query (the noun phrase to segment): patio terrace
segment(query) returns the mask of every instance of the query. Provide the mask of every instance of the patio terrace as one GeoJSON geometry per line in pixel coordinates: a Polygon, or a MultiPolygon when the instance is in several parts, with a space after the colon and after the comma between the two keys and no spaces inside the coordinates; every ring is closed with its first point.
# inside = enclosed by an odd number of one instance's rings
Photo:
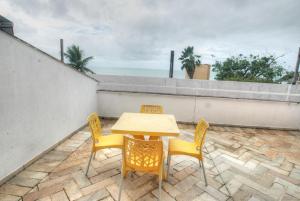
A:
{"type": "MultiPolygon", "coordinates": [[[[223,127],[211,126],[207,134],[204,162],[208,179],[208,187],[204,187],[202,174],[197,161],[192,158],[183,156],[174,156],[171,163],[172,165],[170,177],[168,181],[163,182],[162,201],[188,201],[193,200],[197,201],[232,200],[236,201],[279,200],[287,201],[300,200],[300,131],[289,131],[232,127],[223,127]]],[[[46,201],[67,201],[71,200],[82,201],[95,201],[99,200],[112,201],[117,199],[118,188],[120,179],[120,172],[121,158],[120,151],[116,149],[108,149],[98,152],[91,166],[88,177],[84,173],[90,152],[91,144],[90,134],[87,128],[83,128],[51,150],[0,187],[0,201],[14,201],[18,200],[29,201],[33,200],[46,201]]],[[[158,183],[154,175],[135,173],[125,179],[123,200],[130,200],[149,201],[156,200],[158,183]]],[[[181,138],[192,141],[193,137],[194,126],[186,124],[178,124],[181,131],[181,138]]],[[[115,120],[102,120],[104,128],[104,133],[108,133],[115,120]]]]}
{"type": "MultiPolygon", "coordinates": [[[[172,170],[170,179],[163,184],[163,201],[174,200],[188,201],[193,200],[300,200],[300,85],[294,85],[188,80],[175,79],[96,75],[92,78],[73,69],[46,53],[15,37],[0,31],[0,111],[0,201],[24,200],[62,201],[67,200],[116,200],[120,175],[120,164],[121,156],[119,151],[111,149],[98,152],[87,177],[82,173],[86,167],[91,145],[89,130],[85,128],[68,137],[72,133],[86,124],[86,117],[93,112],[97,112],[103,117],[108,117],[103,121],[106,134],[115,121],[107,118],[118,118],[124,112],[137,112],[141,104],[158,104],[163,106],[166,113],[173,114],[178,122],[186,122],[190,124],[180,124],[182,138],[191,140],[194,128],[193,124],[203,117],[212,125],[208,132],[206,144],[205,164],[209,186],[204,188],[197,161],[192,158],[182,156],[172,157],[172,170]],[[272,130],[258,128],[271,128],[272,130]]],[[[157,183],[155,177],[137,173],[126,179],[124,200],[154,200],[157,195],[157,183]]]]}

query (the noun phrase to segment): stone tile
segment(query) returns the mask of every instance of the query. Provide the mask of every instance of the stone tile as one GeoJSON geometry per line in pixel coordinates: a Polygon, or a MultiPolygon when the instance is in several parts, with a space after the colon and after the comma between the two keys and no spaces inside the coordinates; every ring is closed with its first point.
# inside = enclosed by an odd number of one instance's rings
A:
{"type": "Polygon", "coordinates": [[[11,195],[3,194],[0,193],[0,201],[21,201],[21,197],[11,195]]]}
{"type": "Polygon", "coordinates": [[[291,171],[293,168],[293,164],[286,160],[281,164],[280,168],[287,171],[291,171]]]}
{"type": "MultiPolygon", "coordinates": [[[[114,200],[118,200],[119,188],[120,187],[116,184],[111,184],[113,185],[107,186],[106,190],[107,189],[113,198],[114,200]]],[[[127,194],[125,191],[126,190],[122,190],[121,196],[121,200],[124,201],[132,201],[132,200],[127,194]]]]}
{"type": "Polygon", "coordinates": [[[72,176],[74,180],[75,180],[79,187],[79,188],[83,188],[89,186],[91,183],[89,179],[88,179],[83,171],[78,171],[73,173],[72,172],[72,176]]]}
{"type": "Polygon", "coordinates": [[[97,191],[82,197],[76,200],[77,201],[96,201],[105,199],[110,195],[108,191],[104,188],[102,189],[101,189],[97,191]]]}
{"type": "MultiPolygon", "coordinates": [[[[217,174],[221,173],[229,169],[230,169],[231,166],[229,164],[225,163],[221,163],[221,164],[216,165],[216,167],[215,167],[211,170],[217,174]]],[[[221,160],[224,161],[224,159],[221,160]]]]}
{"type": "Polygon", "coordinates": [[[255,190],[255,189],[252,188],[246,185],[242,185],[241,190],[236,193],[237,194],[233,196],[234,200],[236,200],[236,195],[240,192],[244,192],[243,199],[241,199],[241,201],[248,200],[252,197],[254,196],[263,200],[264,201],[273,201],[277,200],[277,199],[270,197],[267,195],[255,190]]]}
{"type": "Polygon", "coordinates": [[[38,184],[38,188],[41,189],[52,186],[58,184],[68,183],[72,178],[71,174],[67,175],[61,177],[57,177],[53,179],[50,179],[44,182],[42,182],[38,184]]]}
{"type": "Polygon", "coordinates": [[[43,163],[35,163],[28,167],[27,169],[30,170],[34,171],[47,172],[51,172],[54,168],[60,164],[60,162],[45,162],[43,163]]]}
{"type": "Polygon", "coordinates": [[[298,199],[300,199],[300,186],[295,185],[291,183],[280,178],[276,178],[274,182],[279,184],[283,185],[286,191],[286,193],[295,197],[298,199]]]}
{"type": "Polygon", "coordinates": [[[95,183],[103,180],[107,178],[111,177],[120,173],[121,172],[117,169],[113,169],[109,170],[105,172],[102,173],[90,178],[90,181],[93,183],[95,183]]]}
{"type": "Polygon", "coordinates": [[[40,180],[36,179],[28,178],[17,176],[15,177],[8,182],[8,183],[17,185],[19,186],[30,187],[32,188],[38,184],[40,180]]]}
{"type": "Polygon", "coordinates": [[[191,175],[187,177],[181,181],[176,184],[175,186],[179,191],[184,192],[188,191],[191,187],[199,181],[197,178],[191,175]]]}
{"type": "Polygon", "coordinates": [[[228,198],[228,196],[214,188],[208,185],[209,186],[205,186],[203,183],[199,182],[198,184],[197,182],[197,186],[207,193],[211,196],[215,198],[220,201],[226,201],[228,198]]]}
{"type": "Polygon", "coordinates": [[[168,183],[172,184],[170,185],[175,185],[179,182],[176,178],[171,175],[169,175],[168,179],[168,183]]]}
{"type": "Polygon", "coordinates": [[[114,199],[110,196],[108,197],[107,197],[103,199],[100,200],[102,201],[114,201],[114,199]]]}
{"type": "Polygon", "coordinates": [[[251,195],[252,196],[250,192],[246,190],[242,189],[240,189],[233,195],[232,196],[233,200],[236,201],[244,201],[250,199],[251,195]]]}
{"type": "Polygon", "coordinates": [[[285,194],[282,198],[281,200],[284,201],[298,201],[300,200],[296,198],[287,194],[285,194]]]}
{"type": "Polygon", "coordinates": [[[204,191],[200,188],[194,185],[195,186],[190,186],[189,190],[180,194],[176,196],[176,200],[179,201],[183,201],[192,200],[196,198],[202,194],[203,192],[204,191]]]}
{"type": "Polygon", "coordinates": [[[44,172],[39,172],[27,170],[26,170],[22,171],[22,172],[18,174],[18,176],[27,178],[38,179],[42,179],[44,178],[49,174],[44,172]]]}
{"type": "Polygon", "coordinates": [[[238,175],[237,177],[236,175],[236,179],[240,182],[249,187],[256,190],[258,192],[267,196],[271,197],[275,199],[281,196],[282,196],[282,189],[277,189],[273,190],[262,186],[257,183],[254,181],[244,177],[238,175]]]}
{"type": "Polygon", "coordinates": [[[50,152],[43,156],[43,159],[46,159],[50,161],[62,161],[66,159],[70,154],[70,152],[67,152],[54,150],[50,152]]]}
{"type": "Polygon", "coordinates": [[[246,161],[245,167],[249,169],[250,170],[254,170],[257,166],[259,163],[260,162],[254,159],[252,159],[250,160],[247,162],[246,161]]]}
{"type": "Polygon", "coordinates": [[[82,194],[80,190],[78,185],[73,181],[73,180],[64,185],[65,192],[70,200],[72,201],[80,198],[81,196],[82,198],[82,194]]]}
{"type": "Polygon", "coordinates": [[[169,194],[173,197],[175,197],[180,194],[182,193],[176,188],[172,185],[166,182],[163,182],[162,188],[169,194]]]}
{"type": "Polygon", "coordinates": [[[119,161],[123,158],[122,157],[121,155],[118,155],[114,156],[105,160],[104,160],[100,162],[104,165],[115,162],[115,161],[119,161]]]}
{"type": "MultiPolygon", "coordinates": [[[[153,181],[154,180],[150,181],[144,184],[133,189],[127,189],[126,191],[128,195],[132,200],[136,200],[142,197],[147,194],[147,193],[152,191],[153,189],[157,188],[158,184],[155,180],[155,184],[153,181]]],[[[126,187],[125,188],[126,190],[126,187]]]]}
{"type": "Polygon", "coordinates": [[[191,201],[217,201],[215,198],[204,192],[204,193],[201,194],[201,195],[191,201]]]}
{"type": "MultiPolygon", "coordinates": [[[[139,187],[140,186],[145,184],[151,180],[153,180],[154,176],[149,174],[144,174],[140,176],[132,179],[132,177],[129,178],[129,175],[124,181],[124,182],[126,185],[126,186],[124,185],[125,188],[130,189],[135,189],[139,187]]],[[[117,179],[118,184],[120,181],[120,177],[121,176],[117,175],[118,181],[117,179]]]]}
{"type": "Polygon", "coordinates": [[[108,171],[112,169],[120,168],[121,166],[121,162],[119,161],[115,162],[113,162],[103,165],[99,166],[101,167],[95,168],[95,169],[98,174],[101,173],[108,171]]]}
{"type": "MultiPolygon", "coordinates": [[[[181,162],[172,167],[174,169],[177,171],[180,171],[193,164],[193,162],[188,160],[185,160],[181,162]]],[[[172,159],[174,158],[176,157],[172,157],[172,159]]]]}
{"type": "MultiPolygon", "coordinates": [[[[217,179],[208,176],[207,179],[207,181],[208,185],[209,185],[214,188],[218,189],[223,185],[223,181],[219,182],[215,180],[217,179]]],[[[203,183],[204,182],[203,178],[202,181],[199,182],[203,183]]]]}
{"type": "Polygon", "coordinates": [[[253,196],[247,201],[263,201],[263,200],[254,196],[253,196]]]}
{"type": "Polygon", "coordinates": [[[63,186],[65,186],[61,183],[51,186],[47,187],[46,187],[42,189],[41,190],[26,194],[23,198],[23,201],[30,201],[35,200],[49,196],[54,194],[58,192],[63,190],[63,186]]]}
{"type": "MultiPolygon", "coordinates": [[[[175,201],[175,199],[173,198],[167,193],[163,190],[161,190],[161,200],[166,201],[175,201]]],[[[159,190],[157,189],[156,188],[153,192],[152,190],[152,194],[157,198],[159,197],[159,190]]]]}
{"type": "Polygon", "coordinates": [[[220,190],[221,192],[228,196],[232,196],[233,195],[239,190],[242,185],[242,183],[235,179],[233,179],[227,183],[225,188],[225,184],[220,190]],[[228,192],[229,190],[229,194],[228,192]]]}
{"type": "Polygon", "coordinates": [[[51,200],[54,201],[69,201],[67,196],[64,191],[61,191],[56,193],[52,195],[51,196],[51,200]]]}
{"type": "Polygon", "coordinates": [[[22,196],[31,190],[31,188],[18,186],[17,185],[9,184],[5,184],[0,187],[0,194],[7,194],[17,196],[22,196]]]}
{"type": "Polygon", "coordinates": [[[106,149],[111,151],[109,153],[105,153],[105,155],[109,158],[119,155],[122,153],[121,149],[106,149]]]}
{"type": "Polygon", "coordinates": [[[267,168],[277,172],[280,174],[284,175],[288,175],[289,173],[289,172],[279,168],[273,166],[265,163],[261,163],[261,165],[267,168]]]}
{"type": "Polygon", "coordinates": [[[101,162],[102,161],[107,159],[107,156],[101,151],[97,151],[95,157],[96,160],[101,162]]]}
{"type": "Polygon", "coordinates": [[[243,161],[247,161],[253,158],[253,154],[249,151],[247,151],[243,153],[239,158],[239,159],[243,161]]]}
{"type": "Polygon", "coordinates": [[[110,178],[109,178],[107,179],[106,179],[102,181],[96,183],[81,189],[81,192],[84,194],[82,195],[87,195],[93,192],[101,189],[105,187],[114,183],[114,180],[110,178]]]}
{"type": "Polygon", "coordinates": [[[138,199],[137,201],[157,201],[157,199],[153,194],[149,193],[148,194],[138,199]]]}
{"type": "MultiPolygon", "coordinates": [[[[189,166],[190,167],[187,167],[181,170],[176,172],[177,173],[173,173],[173,175],[176,179],[181,180],[185,178],[196,171],[198,170],[193,167],[189,166]]],[[[171,175],[171,172],[170,173],[171,175]]]]}
{"type": "Polygon", "coordinates": [[[292,178],[297,179],[299,179],[300,181],[300,169],[293,168],[289,176],[292,178]]]}
{"type": "MultiPolygon", "coordinates": [[[[209,187],[204,187],[202,172],[198,165],[198,160],[187,156],[173,156],[171,162],[171,174],[167,181],[163,182],[163,197],[168,200],[212,200],[245,201],[258,199],[267,201],[282,200],[300,200],[298,196],[300,183],[299,173],[300,167],[300,136],[291,132],[261,129],[250,129],[212,126],[208,132],[204,150],[205,168],[209,187]],[[233,197],[229,198],[228,188],[233,197]],[[223,185],[225,181],[227,188],[223,185]]],[[[65,195],[71,200],[83,201],[92,200],[102,200],[111,201],[117,199],[118,187],[120,180],[121,156],[119,149],[106,149],[98,152],[90,167],[88,178],[84,174],[90,153],[91,143],[90,134],[87,127],[71,137],[20,173],[16,177],[0,187],[0,199],[19,199],[22,193],[25,201],[34,200],[49,201],[53,198],[65,199],[65,195]]],[[[157,177],[143,173],[137,172],[127,176],[124,182],[123,200],[129,200],[148,201],[157,200],[157,177]]],[[[190,127],[183,124],[182,131],[180,138],[189,141],[193,140],[194,125],[190,127]]],[[[103,120],[104,130],[108,132],[115,121],[109,120],[103,120]]],[[[167,139],[163,143],[167,146],[167,139]]]]}
{"type": "Polygon", "coordinates": [[[51,201],[51,197],[50,196],[46,196],[48,197],[41,198],[36,201],[51,201]]]}

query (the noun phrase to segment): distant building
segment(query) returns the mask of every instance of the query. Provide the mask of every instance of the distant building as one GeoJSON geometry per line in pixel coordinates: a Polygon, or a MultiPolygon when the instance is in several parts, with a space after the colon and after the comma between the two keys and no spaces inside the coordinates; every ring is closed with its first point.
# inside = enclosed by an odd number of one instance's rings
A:
{"type": "MultiPolygon", "coordinates": [[[[202,64],[197,66],[196,65],[195,73],[194,71],[193,79],[205,80],[209,80],[210,76],[210,71],[211,65],[207,64],[202,64]]],[[[187,79],[189,78],[186,72],[185,77],[187,79]]]]}
{"type": "Polygon", "coordinates": [[[13,27],[13,23],[4,17],[0,15],[0,30],[1,30],[9,34],[14,35],[13,27]]]}

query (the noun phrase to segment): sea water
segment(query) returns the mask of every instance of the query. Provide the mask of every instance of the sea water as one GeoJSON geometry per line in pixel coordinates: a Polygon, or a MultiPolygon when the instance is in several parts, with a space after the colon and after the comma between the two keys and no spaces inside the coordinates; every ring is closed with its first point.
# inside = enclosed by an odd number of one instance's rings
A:
{"type": "MultiPolygon", "coordinates": [[[[135,68],[117,67],[114,67],[110,68],[99,68],[95,69],[95,72],[98,74],[117,75],[132,76],[136,76],[155,77],[169,77],[169,70],[167,69],[160,69],[140,68],[135,68]]],[[[180,70],[174,70],[173,76],[176,78],[185,78],[184,71],[180,70]]]]}
{"type": "MultiPolygon", "coordinates": [[[[92,69],[98,74],[117,75],[131,76],[135,76],[154,77],[160,77],[164,78],[169,77],[169,69],[160,69],[140,68],[120,67],[103,68],[99,67],[100,68],[92,69]]],[[[184,79],[185,77],[185,71],[178,69],[174,69],[173,76],[175,78],[184,79]]],[[[211,78],[209,79],[213,79],[212,76],[212,72],[211,74],[211,78]]]]}

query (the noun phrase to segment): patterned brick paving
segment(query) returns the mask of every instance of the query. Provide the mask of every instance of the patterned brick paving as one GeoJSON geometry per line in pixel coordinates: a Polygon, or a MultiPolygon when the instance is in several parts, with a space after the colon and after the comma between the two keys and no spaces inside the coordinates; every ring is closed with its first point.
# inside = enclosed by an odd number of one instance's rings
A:
{"type": "MultiPolygon", "coordinates": [[[[205,165],[209,184],[206,188],[196,159],[183,156],[172,157],[169,182],[163,182],[162,201],[205,201],[226,200],[233,201],[244,200],[248,201],[269,200],[280,200],[287,201],[300,200],[300,132],[258,129],[249,129],[213,126],[209,130],[205,147],[205,165]]],[[[85,128],[68,139],[0,187],[0,201],[14,201],[18,200],[29,201],[35,200],[44,201],[96,201],[100,200],[107,201],[112,201],[117,199],[120,174],[121,155],[118,149],[109,149],[98,152],[91,166],[88,177],[84,173],[90,152],[91,143],[89,131],[85,128]]],[[[122,200],[152,201],[157,199],[158,193],[158,188],[157,178],[148,174],[134,173],[125,180],[122,200]]],[[[179,125],[182,133],[181,138],[192,141],[194,127],[189,125],[179,125]]],[[[104,132],[108,133],[114,121],[104,120],[104,132]]]]}

